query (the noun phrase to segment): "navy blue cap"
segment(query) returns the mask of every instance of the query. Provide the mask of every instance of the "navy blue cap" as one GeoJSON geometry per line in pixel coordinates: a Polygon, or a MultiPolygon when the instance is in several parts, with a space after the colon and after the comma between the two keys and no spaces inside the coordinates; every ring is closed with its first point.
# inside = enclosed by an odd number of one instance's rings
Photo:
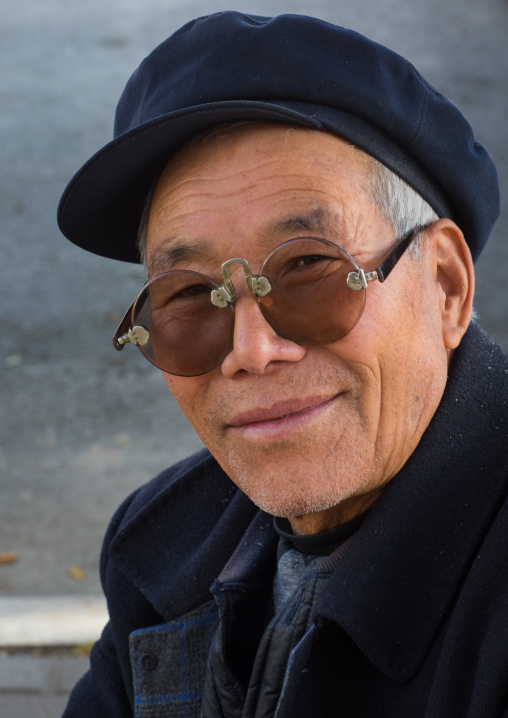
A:
{"type": "Polygon", "coordinates": [[[410,63],[397,54],[355,32],[303,15],[283,15],[272,18],[224,11],[190,22],[157,47],[141,64],[127,84],[117,107],[113,140],[91,158],[72,179],[62,195],[57,218],[63,234],[74,243],[99,255],[138,263],[136,236],[144,200],[156,173],[186,140],[208,127],[225,122],[249,119],[288,123],[331,132],[350,141],[388,166],[423,196],[439,214],[455,220],[464,233],[474,259],[478,257],[499,214],[499,192],[496,168],[486,149],[475,140],[471,127],[456,106],[427,83],[410,63]]]}

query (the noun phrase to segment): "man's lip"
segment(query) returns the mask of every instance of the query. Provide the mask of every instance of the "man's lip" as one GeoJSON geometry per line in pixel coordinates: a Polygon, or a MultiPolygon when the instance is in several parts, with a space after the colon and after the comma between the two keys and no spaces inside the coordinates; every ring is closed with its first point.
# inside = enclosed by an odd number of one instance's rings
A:
{"type": "Polygon", "coordinates": [[[320,397],[314,397],[305,399],[287,400],[275,403],[270,408],[256,408],[236,415],[233,419],[228,422],[228,426],[235,428],[250,426],[283,419],[300,414],[308,410],[325,405],[335,399],[339,394],[338,393],[330,396],[320,397]]]}

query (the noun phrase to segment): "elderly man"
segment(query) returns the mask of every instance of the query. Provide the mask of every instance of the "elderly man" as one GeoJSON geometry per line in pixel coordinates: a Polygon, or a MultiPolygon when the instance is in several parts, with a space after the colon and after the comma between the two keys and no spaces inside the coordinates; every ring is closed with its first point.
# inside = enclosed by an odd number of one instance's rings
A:
{"type": "Polygon", "coordinates": [[[73,691],[65,716],[171,716],[308,718],[316,716],[467,717],[508,715],[508,582],[507,439],[508,358],[471,321],[474,281],[473,260],[480,254],[499,211],[494,164],[459,111],[399,56],[353,32],[302,16],[256,17],[227,11],[191,22],[156,49],[131,78],[118,105],[114,140],[87,163],[66,188],[59,210],[60,227],[69,239],[89,250],[115,259],[146,262],[148,278],[113,338],[117,350],[132,342],[161,371],[174,397],[208,449],[171,468],[132,495],[115,515],[105,540],[101,572],[111,620],[91,654],[91,670],[73,691]]]}

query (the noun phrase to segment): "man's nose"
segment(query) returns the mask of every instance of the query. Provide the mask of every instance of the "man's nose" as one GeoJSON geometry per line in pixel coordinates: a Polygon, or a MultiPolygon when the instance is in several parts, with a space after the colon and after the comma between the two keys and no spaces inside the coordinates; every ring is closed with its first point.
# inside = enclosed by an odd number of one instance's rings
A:
{"type": "Polygon", "coordinates": [[[242,370],[251,373],[260,375],[265,373],[272,362],[297,362],[305,356],[306,348],[286,339],[281,338],[268,323],[262,313],[256,298],[251,292],[245,291],[237,298],[235,304],[235,316],[233,349],[226,357],[222,364],[222,373],[227,377],[231,378],[242,370]]]}

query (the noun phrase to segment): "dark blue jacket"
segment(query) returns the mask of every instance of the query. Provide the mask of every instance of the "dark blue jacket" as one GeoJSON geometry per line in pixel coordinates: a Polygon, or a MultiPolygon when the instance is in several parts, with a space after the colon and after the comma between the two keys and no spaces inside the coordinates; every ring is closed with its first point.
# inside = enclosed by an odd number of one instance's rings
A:
{"type": "MultiPolygon", "coordinates": [[[[473,324],[456,352],[443,400],[413,455],[388,486],[361,526],[321,596],[316,624],[296,648],[290,662],[276,718],[321,718],[325,716],[409,718],[485,718],[508,716],[508,357],[473,324]]],[[[199,715],[200,689],[208,646],[217,624],[217,612],[209,589],[259,511],[230,481],[205,450],[170,469],[133,494],[116,513],[106,536],[102,558],[102,577],[112,619],[91,654],[91,669],[73,691],[65,717],[115,718],[135,715],[146,717],[199,715]]]]}

